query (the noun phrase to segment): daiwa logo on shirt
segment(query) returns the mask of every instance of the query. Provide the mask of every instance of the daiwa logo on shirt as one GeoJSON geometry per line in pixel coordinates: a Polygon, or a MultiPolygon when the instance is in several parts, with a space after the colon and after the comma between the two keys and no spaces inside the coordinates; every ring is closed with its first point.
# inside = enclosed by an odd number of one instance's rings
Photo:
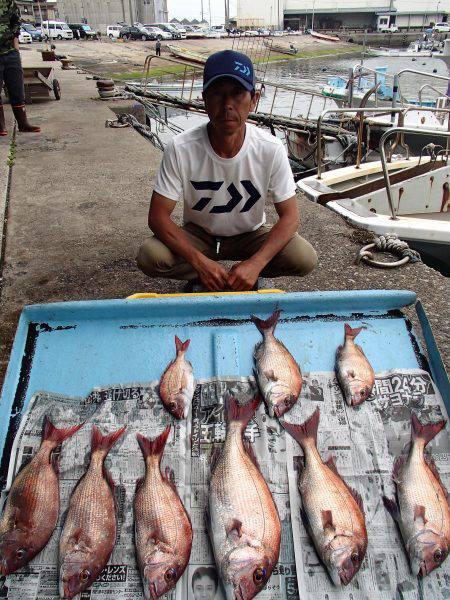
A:
{"type": "MultiPolygon", "coordinates": [[[[229,213],[234,210],[244,197],[238,190],[234,183],[230,183],[227,188],[230,198],[226,204],[220,205],[215,205],[210,208],[209,212],[215,214],[229,213]]],[[[249,196],[240,210],[241,213],[248,212],[262,196],[250,180],[241,180],[240,183],[249,196]]],[[[195,190],[207,191],[218,191],[224,183],[224,181],[190,181],[195,190]]],[[[201,212],[208,206],[213,197],[202,197],[191,209],[201,212]]]]}

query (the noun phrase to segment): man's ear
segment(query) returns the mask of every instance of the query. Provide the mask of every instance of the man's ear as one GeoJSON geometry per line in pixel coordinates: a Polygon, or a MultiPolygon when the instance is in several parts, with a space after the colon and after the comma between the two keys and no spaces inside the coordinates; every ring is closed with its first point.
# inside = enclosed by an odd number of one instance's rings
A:
{"type": "Polygon", "coordinates": [[[252,99],[251,100],[250,111],[252,112],[256,106],[260,98],[260,91],[255,91],[255,93],[252,99]]]}

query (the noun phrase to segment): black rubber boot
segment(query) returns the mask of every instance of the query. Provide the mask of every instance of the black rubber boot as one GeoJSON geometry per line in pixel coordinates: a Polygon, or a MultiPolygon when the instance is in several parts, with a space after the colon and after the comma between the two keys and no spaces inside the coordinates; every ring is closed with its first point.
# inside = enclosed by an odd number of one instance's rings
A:
{"type": "Polygon", "coordinates": [[[3,107],[0,103],[0,136],[6,136],[7,134],[5,120],[3,107]]]}
{"type": "Polygon", "coordinates": [[[39,127],[33,126],[29,123],[27,117],[26,112],[25,105],[18,106],[11,106],[16,119],[18,126],[19,132],[27,132],[38,133],[42,130],[39,127]]]}

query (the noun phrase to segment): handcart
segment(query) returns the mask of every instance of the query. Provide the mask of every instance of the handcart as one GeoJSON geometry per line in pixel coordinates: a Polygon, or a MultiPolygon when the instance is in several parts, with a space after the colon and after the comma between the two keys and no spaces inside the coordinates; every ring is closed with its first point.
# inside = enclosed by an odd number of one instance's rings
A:
{"type": "Polygon", "coordinates": [[[59,81],[54,75],[54,68],[50,66],[40,66],[31,66],[23,67],[24,76],[25,94],[26,102],[31,103],[35,100],[49,99],[53,93],[56,100],[60,100],[61,96],[61,90],[59,81]]]}

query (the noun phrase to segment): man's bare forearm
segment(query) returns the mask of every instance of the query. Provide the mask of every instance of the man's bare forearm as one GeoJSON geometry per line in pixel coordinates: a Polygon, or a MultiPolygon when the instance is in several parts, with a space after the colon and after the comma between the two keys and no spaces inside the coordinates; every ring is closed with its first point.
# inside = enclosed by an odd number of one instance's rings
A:
{"type": "Polygon", "coordinates": [[[294,221],[291,216],[286,215],[279,218],[278,222],[272,228],[266,240],[259,250],[251,257],[251,260],[257,262],[261,268],[261,270],[271,261],[273,257],[281,251],[296,233],[299,225],[299,221],[294,219],[294,221]]]}
{"type": "Polygon", "coordinates": [[[169,218],[162,221],[158,220],[151,220],[150,225],[152,230],[156,237],[172,250],[173,253],[183,258],[196,269],[196,267],[203,257],[205,256],[191,244],[183,229],[178,226],[173,220],[169,218]]]}

